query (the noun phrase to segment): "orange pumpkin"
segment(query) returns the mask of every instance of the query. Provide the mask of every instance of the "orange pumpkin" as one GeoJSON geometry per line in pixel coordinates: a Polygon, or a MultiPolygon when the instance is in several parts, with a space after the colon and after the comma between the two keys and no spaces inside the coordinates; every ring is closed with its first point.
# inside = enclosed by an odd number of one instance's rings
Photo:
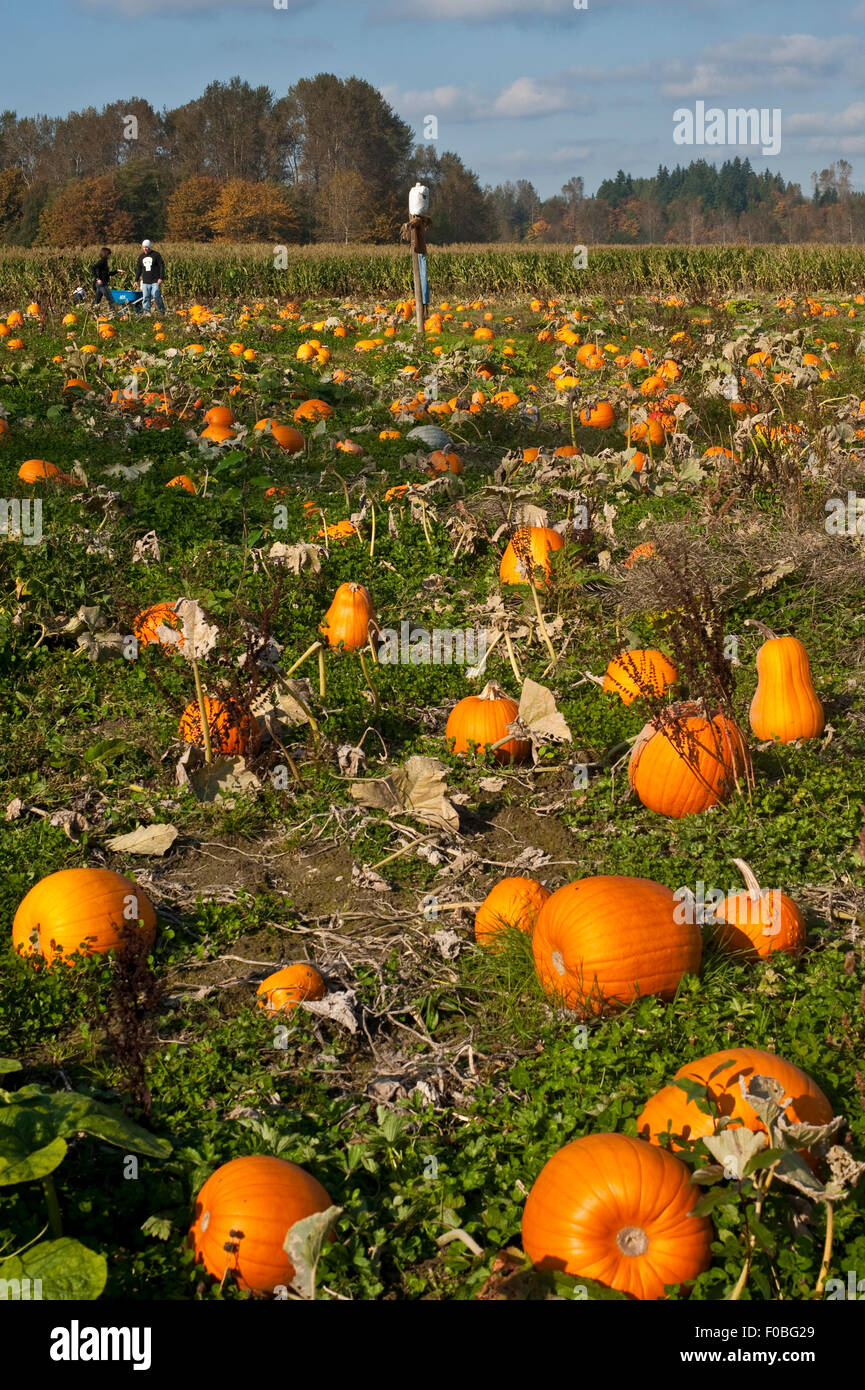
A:
{"type": "Polygon", "coordinates": [[[474,924],[475,936],[479,943],[488,944],[503,931],[512,926],[531,935],[539,912],[550,895],[550,891],[535,880],[521,876],[513,876],[502,880],[488,893],[476,915],[474,924]]]}
{"type": "Polygon", "coordinates": [[[190,1237],[196,1260],[201,1260],[210,1275],[221,1281],[230,1269],[239,1287],[260,1294],[271,1293],[278,1287],[292,1284],[296,1271],[283,1247],[287,1233],[299,1221],[333,1205],[325,1188],[308,1172],[292,1162],[272,1156],[237,1157],[218,1168],[201,1188],[196,1201],[190,1237]]]}
{"type": "Polygon", "coordinates": [[[535,1266],[591,1279],[644,1301],[662,1299],[666,1285],[690,1283],[711,1264],[712,1222],[707,1218],[690,1215],[701,1197],[684,1163],[668,1152],[622,1134],[592,1134],[565,1145],[544,1166],[529,1193],[522,1220],[523,1247],[535,1266]]]}
{"type": "Polygon", "coordinates": [[[580,421],[584,425],[599,429],[609,429],[615,423],[615,412],[610,402],[602,401],[591,407],[584,407],[580,413],[580,421]]]}
{"type": "Polygon", "coordinates": [[[323,978],[315,968],[305,963],[297,963],[274,972],[260,984],[257,991],[258,1006],[270,1013],[287,1012],[306,1000],[318,1000],[324,997],[326,988],[323,978]]]}
{"type": "MultiPolygon", "coordinates": [[[[258,727],[254,718],[233,699],[220,699],[204,696],[204,704],[212,751],[217,754],[229,756],[242,756],[255,749],[258,741],[258,727]]],[[[201,748],[205,746],[198,701],[192,701],[187,706],[180,720],[178,735],[181,740],[201,748]]]]}
{"type": "Polygon", "coordinates": [[[131,880],[116,872],[102,868],[73,868],[56,872],[40,880],[24,897],[15,914],[12,933],[13,948],[23,956],[41,956],[48,965],[81,952],[90,955],[103,953],[119,947],[131,931],[151,945],[156,936],[156,914],[144,892],[131,880]]]}
{"type": "Polygon", "coordinates": [[[766,958],[778,950],[794,956],[801,953],[806,944],[807,932],[803,915],[794,901],[777,889],[762,890],[751,868],[744,860],[734,859],[747,885],[745,890],[728,895],[715,911],[712,918],[713,938],[721,950],[742,955],[748,959],[766,958]]]}
{"type": "Polygon", "coordinates": [[[339,586],[332,602],[318,629],[326,638],[331,648],[342,646],[347,650],[355,650],[365,646],[369,640],[371,624],[375,625],[375,614],[371,598],[364,586],[354,582],[346,582],[339,586]]]}
{"type": "Polygon", "coordinates": [[[446,451],[439,449],[432,452],[429,458],[429,469],[434,474],[449,471],[455,474],[463,473],[463,464],[459,455],[454,450],[446,451]]]}
{"type": "Polygon", "coordinates": [[[647,879],[616,875],[602,875],[578,880],[554,892],[538,914],[532,943],[537,974],[545,991],[581,1014],[600,1013],[609,1005],[616,1006],[650,993],[671,999],[685,973],[698,973],[703,943],[698,925],[678,920],[677,901],[671,888],[647,879]]]}
{"type": "Polygon", "coordinates": [[[499,576],[502,583],[519,585],[528,583],[538,570],[543,570],[543,579],[535,579],[536,588],[543,588],[550,577],[551,569],[549,555],[563,547],[563,537],[552,528],[536,527],[520,527],[508,543],[500,564],[499,576]]]}
{"type": "MultiPolygon", "coordinates": [[[[468,754],[474,744],[477,753],[482,754],[491,745],[506,737],[507,726],[518,716],[518,703],[507,696],[495,681],[489,681],[479,695],[468,696],[458,702],[448,717],[445,734],[454,754],[460,757],[468,754]]],[[[511,737],[493,752],[495,761],[501,763],[526,761],[531,755],[531,741],[511,737]]]]}
{"type": "Polygon", "coordinates": [[[200,436],[218,443],[222,443],[235,437],[235,432],[230,426],[215,424],[208,424],[200,436]]]}
{"type": "Polygon", "coordinates": [[[773,1054],[756,1048],[734,1046],[684,1064],[674,1074],[673,1083],[663,1087],[648,1101],[637,1121],[640,1135],[654,1144],[661,1143],[665,1136],[672,1135],[693,1140],[715,1133],[714,1116],[703,1113],[674,1082],[686,1078],[706,1087],[708,1100],[721,1116],[728,1116],[734,1127],[744,1126],[755,1132],[765,1132],[765,1125],[741,1093],[740,1082],[759,1074],[775,1079],[791,1102],[785,1109],[788,1120],[818,1125],[828,1123],[833,1117],[832,1105],[813,1080],[796,1066],[773,1054]]]}
{"type": "Polygon", "coordinates": [[[791,635],[765,641],[757,653],[758,686],[750,707],[750,725],[757,738],[763,740],[777,740],[783,743],[818,737],[823,731],[825,723],[824,710],[813,686],[807,652],[801,641],[791,635]]]}
{"type": "Polygon", "coordinates": [[[137,615],[133,622],[133,632],[140,646],[146,646],[155,641],[168,649],[184,645],[185,638],[181,635],[177,643],[162,639],[157,631],[161,627],[167,627],[180,632],[182,628],[182,622],[173,605],[164,601],[151,606],[137,615]]]}
{"type": "Polygon", "coordinates": [[[227,426],[231,427],[234,423],[234,416],[232,411],[228,406],[221,405],[211,407],[205,414],[204,418],[206,425],[227,426]]]}
{"type": "Polygon", "coordinates": [[[644,806],[661,814],[676,818],[703,811],[729,799],[735,788],[737,776],[744,772],[747,756],[744,736],[733,720],[719,714],[709,719],[695,702],[682,702],[668,707],[642,730],[632,751],[628,768],[629,781],[644,806]]]}
{"type": "Polygon", "coordinates": [[[678,676],[676,668],[663,653],[655,649],[633,649],[624,652],[610,662],[606,670],[602,688],[606,692],[616,693],[627,706],[638,696],[646,698],[657,698],[677,682],[678,676]]]}
{"type": "Polygon", "coordinates": [[[298,406],[293,415],[293,419],[297,422],[306,420],[314,423],[321,419],[326,419],[334,413],[331,406],[322,400],[313,398],[304,402],[298,406]]]}
{"type": "Polygon", "coordinates": [[[195,494],[195,486],[192,480],[186,475],[177,475],[165,485],[169,488],[178,488],[192,494],[195,494]]]}

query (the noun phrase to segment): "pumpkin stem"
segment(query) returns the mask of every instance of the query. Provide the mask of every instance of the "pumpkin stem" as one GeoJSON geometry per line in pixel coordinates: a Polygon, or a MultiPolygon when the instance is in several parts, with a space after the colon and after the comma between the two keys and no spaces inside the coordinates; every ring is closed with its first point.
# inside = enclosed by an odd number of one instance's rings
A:
{"type": "Polygon", "coordinates": [[[206,713],[205,702],[199,670],[198,662],[193,659],[192,664],[196,690],[196,694],[199,708],[204,746],[206,764],[210,765],[213,760],[209,725],[206,713]]]}
{"type": "Polygon", "coordinates": [[[616,1238],[616,1244],[621,1253],[630,1257],[637,1257],[645,1254],[649,1246],[649,1239],[645,1231],[639,1227],[625,1227],[618,1232],[616,1238]]]}
{"type": "Polygon", "coordinates": [[[507,698],[501,686],[494,680],[490,680],[484,687],[477,698],[491,701],[499,699],[507,698]]]}
{"type": "Polygon", "coordinates": [[[739,870],[744,880],[751,899],[756,902],[760,901],[762,890],[755,874],[747,862],[742,859],[734,858],[733,862],[739,870]]]}
{"type": "Polygon", "coordinates": [[[770,640],[777,640],[777,634],[767,625],[758,619],[749,618],[744,620],[744,625],[753,627],[762,632],[765,637],[770,640]]]}

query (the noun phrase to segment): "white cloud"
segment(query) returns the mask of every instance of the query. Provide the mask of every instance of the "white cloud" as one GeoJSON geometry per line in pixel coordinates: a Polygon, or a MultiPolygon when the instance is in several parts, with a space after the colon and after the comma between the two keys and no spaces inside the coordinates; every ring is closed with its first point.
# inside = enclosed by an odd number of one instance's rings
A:
{"type": "Polygon", "coordinates": [[[497,94],[486,93],[475,87],[444,85],[434,88],[401,90],[394,84],[382,86],[380,90],[385,99],[406,118],[419,118],[430,114],[456,122],[532,118],[586,110],[590,101],[567,75],[541,80],[526,76],[517,78],[497,94]]]}
{"type": "Polygon", "coordinates": [[[828,80],[845,77],[859,81],[863,54],[861,41],[851,36],[824,38],[808,34],[768,35],[744,34],[733,40],[713,46],[696,64],[678,58],[664,64],[660,95],[687,98],[722,97],[746,90],[770,89],[762,104],[773,104],[770,91],[781,86],[814,87],[828,80]]]}
{"type": "Polygon", "coordinates": [[[272,0],[79,0],[80,7],[89,12],[110,13],[119,18],[131,20],[148,18],[157,13],[168,16],[187,17],[225,10],[255,10],[263,14],[272,13],[277,19],[289,13],[309,8],[319,0],[286,0],[285,7],[273,8],[272,0]]]}
{"type": "Polygon", "coordinates": [[[800,113],[791,115],[784,124],[787,132],[830,136],[836,132],[865,132],[865,102],[850,103],[842,112],[800,113]]]}

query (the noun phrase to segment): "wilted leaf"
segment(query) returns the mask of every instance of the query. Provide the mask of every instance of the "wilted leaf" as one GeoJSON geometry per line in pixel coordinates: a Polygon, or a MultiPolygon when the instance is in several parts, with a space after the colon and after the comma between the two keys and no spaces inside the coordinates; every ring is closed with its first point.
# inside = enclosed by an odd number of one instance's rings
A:
{"type": "Polygon", "coordinates": [[[314,573],[319,573],[321,569],[320,557],[325,548],[315,544],[303,542],[287,545],[281,542],[274,542],[267,554],[267,558],[275,564],[284,565],[292,574],[299,574],[304,569],[309,569],[314,573]]]}
{"type": "Polygon", "coordinates": [[[446,795],[445,767],[436,759],[415,755],[407,760],[406,764],[385,778],[366,780],[353,783],[350,788],[350,796],[361,805],[397,813],[408,812],[424,823],[455,832],[459,829],[459,814],[446,795]]]}
{"type": "Polygon", "coordinates": [[[765,1133],[751,1131],[742,1127],[723,1131],[717,1135],[704,1136],[702,1141],[709,1152],[723,1166],[725,1178],[740,1180],[744,1177],[745,1167],[749,1160],[766,1147],[768,1141],[765,1133]]]}
{"type": "Polygon", "coordinates": [[[107,842],[107,847],[118,852],[157,856],[163,856],[173,844],[179,833],[175,825],[159,823],[146,826],[139,826],[131,832],[115,837],[107,842]]]}
{"type": "Polygon", "coordinates": [[[209,766],[204,763],[202,751],[195,748],[195,754],[200,754],[200,765],[187,772],[188,765],[198,763],[199,759],[185,751],[176,765],[178,786],[188,785],[198,800],[209,802],[228,799],[238,795],[260,790],[261,784],[257,776],[246,766],[245,759],[241,757],[220,757],[209,766]]]}
{"type": "Polygon", "coordinates": [[[344,1209],[334,1205],[324,1211],[315,1213],[296,1222],[286,1235],[283,1248],[287,1253],[295,1271],[291,1288],[303,1299],[314,1299],[316,1271],[320,1256],[332,1228],[344,1209]]]}
{"type": "Polygon", "coordinates": [[[161,555],[158,537],[156,531],[150,531],[143,537],[135,541],[132,552],[132,562],[155,563],[160,561],[161,555]]]}
{"type": "Polygon", "coordinates": [[[375,870],[367,866],[360,866],[352,864],[351,882],[353,887],[378,892],[392,892],[391,887],[383,877],[375,870]]]}
{"type": "Polygon", "coordinates": [[[357,1033],[359,1025],[357,1013],[357,996],[354,990],[330,991],[320,1000],[306,1000],[301,1002],[299,1007],[344,1027],[353,1034],[357,1033]]]}
{"type": "Polygon", "coordinates": [[[554,696],[549,689],[527,677],[523,685],[519,704],[518,717],[520,721],[529,731],[534,741],[557,740],[572,741],[572,734],[564,718],[557,708],[554,696]]]}
{"type": "Polygon", "coordinates": [[[173,606],[175,612],[181,621],[183,643],[178,645],[177,650],[189,661],[200,660],[206,657],[217,644],[219,637],[219,629],[208,622],[203,610],[195,599],[179,598],[173,606]]]}

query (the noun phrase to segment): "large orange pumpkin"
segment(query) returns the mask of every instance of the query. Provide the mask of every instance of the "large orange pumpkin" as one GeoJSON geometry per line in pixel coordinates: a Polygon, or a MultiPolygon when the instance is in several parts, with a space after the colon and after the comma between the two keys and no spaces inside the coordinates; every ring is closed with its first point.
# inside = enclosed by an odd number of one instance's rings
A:
{"type": "MultiPolygon", "coordinates": [[[[507,696],[495,681],[489,681],[479,695],[465,697],[454,707],[447,720],[445,736],[457,757],[470,753],[473,744],[479,754],[485,752],[487,747],[505,737],[508,725],[518,716],[519,704],[507,696]]],[[[494,760],[501,763],[525,761],[531,755],[531,741],[511,738],[494,751],[494,760]]]]}
{"type": "Polygon", "coordinates": [[[365,646],[369,640],[371,624],[375,625],[375,614],[371,598],[364,586],[354,582],[347,582],[340,585],[319,627],[319,631],[325,636],[330,647],[335,648],[342,646],[347,650],[355,650],[365,646]]]}
{"type": "Polygon", "coordinates": [[[272,973],[259,986],[257,992],[259,1006],[270,1013],[287,1012],[307,999],[318,1000],[324,997],[326,988],[323,978],[315,968],[305,963],[296,963],[272,973]]]}
{"type": "Polygon", "coordinates": [[[630,782],[644,806],[661,814],[676,818],[703,811],[729,799],[735,789],[737,776],[744,772],[747,758],[744,736],[734,721],[721,714],[709,718],[695,702],[672,704],[641,731],[630,757],[628,773],[630,782]]]}
{"type": "Polygon", "coordinates": [[[624,704],[629,705],[639,696],[651,698],[662,696],[678,680],[678,673],[672,662],[662,653],[655,649],[632,649],[622,653],[610,662],[605,673],[602,689],[618,695],[624,704]]]}
{"type": "Polygon", "coordinates": [[[576,880],[553,893],[539,912],[531,942],[539,980],[547,993],[581,1014],[600,1013],[608,1005],[619,1006],[643,995],[656,994],[665,999],[673,996],[684,974],[698,972],[702,953],[701,933],[697,924],[678,921],[677,901],[671,888],[647,879],[617,875],[603,875],[576,880]]]}
{"type": "Polygon", "coordinates": [[[198,1193],[190,1235],[195,1256],[213,1277],[221,1281],[227,1270],[233,1271],[239,1288],[262,1294],[271,1293],[279,1286],[290,1286],[296,1271],[283,1247],[286,1236],[294,1224],[333,1205],[325,1188],[308,1172],[294,1163],[272,1156],[248,1156],[230,1160],[213,1173],[198,1193]]]}
{"type": "Polygon", "coordinates": [[[41,956],[49,965],[80,952],[90,955],[101,954],[116,948],[131,934],[137,934],[150,945],[156,936],[156,914],[147,896],[133,881],[116,872],[102,868],[72,868],[50,874],[33,886],[21,902],[14,916],[12,934],[13,948],[23,956],[41,956]]]}
{"type": "Polygon", "coordinates": [[[500,564],[499,576],[502,584],[528,584],[530,579],[535,579],[536,587],[542,588],[549,579],[551,571],[549,555],[563,547],[563,537],[552,528],[538,527],[520,527],[508,543],[500,564]],[[543,570],[543,579],[535,577],[538,570],[543,570]]]}
{"type": "Polygon", "coordinates": [[[529,1193],[522,1220],[522,1238],[525,1251],[535,1266],[590,1279],[644,1301],[663,1298],[665,1285],[689,1283],[710,1266],[713,1231],[711,1220],[690,1215],[701,1196],[683,1162],[667,1151],[620,1134],[591,1134],[565,1145],[544,1166],[529,1193]]]}
{"type": "Polygon", "coordinates": [[[734,859],[747,884],[746,889],[727,896],[714,912],[711,923],[714,941],[722,950],[752,959],[766,958],[777,951],[796,956],[806,945],[807,931],[803,915],[794,901],[777,889],[763,890],[750,867],[744,860],[734,859]]]}
{"type": "MultiPolygon", "coordinates": [[[[828,1123],[833,1117],[832,1106],[815,1082],[796,1066],[773,1054],[756,1048],[734,1046],[684,1064],[674,1073],[674,1080],[687,1079],[706,1087],[709,1102],[736,1125],[757,1132],[765,1132],[765,1126],[751,1106],[742,1096],[739,1083],[756,1075],[768,1076],[779,1082],[790,1101],[785,1112],[789,1120],[818,1125],[828,1123]]],[[[637,1121],[640,1135],[654,1144],[669,1134],[692,1140],[714,1133],[715,1118],[700,1111],[681,1088],[672,1083],[661,1088],[647,1103],[637,1121]]]]}
{"type": "MultiPolygon", "coordinates": [[[[211,748],[214,753],[229,756],[242,756],[254,749],[258,741],[258,727],[254,718],[233,699],[221,699],[204,696],[205,715],[209,728],[211,748]]],[[[204,738],[198,701],[192,701],[187,706],[180,720],[178,735],[185,742],[204,748],[204,738]]]]}
{"type": "Polygon", "coordinates": [[[535,880],[520,875],[502,879],[488,894],[476,914],[474,926],[476,940],[486,945],[509,926],[514,926],[531,936],[539,911],[550,896],[550,891],[535,880]]]}

